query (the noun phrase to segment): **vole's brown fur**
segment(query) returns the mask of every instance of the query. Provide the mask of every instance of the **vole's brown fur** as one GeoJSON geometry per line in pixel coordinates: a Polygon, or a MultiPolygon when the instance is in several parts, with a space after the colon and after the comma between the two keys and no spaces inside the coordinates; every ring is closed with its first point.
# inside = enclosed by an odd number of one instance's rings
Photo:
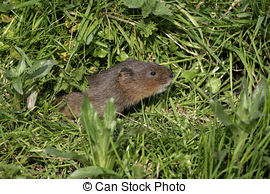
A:
{"type": "MultiPolygon", "coordinates": [[[[112,67],[100,73],[92,75],[87,77],[89,88],[86,93],[89,98],[92,105],[99,115],[102,116],[106,105],[108,100],[113,96],[117,112],[122,112],[126,108],[132,105],[136,104],[142,99],[153,95],[165,91],[171,82],[173,77],[172,72],[167,68],[163,66],[153,63],[147,62],[143,62],[132,59],[127,60],[112,67]]],[[[73,92],[68,94],[63,97],[72,110],[73,113],[77,116],[79,116],[84,97],[83,92],[73,92]]],[[[63,113],[72,118],[72,115],[67,105],[61,108],[63,113]]]]}

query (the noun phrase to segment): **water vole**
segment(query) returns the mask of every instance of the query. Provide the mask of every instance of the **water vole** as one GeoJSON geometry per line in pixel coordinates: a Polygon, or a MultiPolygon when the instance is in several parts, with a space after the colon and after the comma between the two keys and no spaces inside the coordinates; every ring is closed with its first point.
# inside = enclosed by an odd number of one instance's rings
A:
{"type": "MultiPolygon", "coordinates": [[[[99,115],[102,116],[108,100],[112,97],[114,98],[116,108],[117,112],[122,112],[124,109],[136,104],[142,99],[165,91],[171,82],[174,74],[166,67],[150,62],[143,62],[132,59],[127,59],[127,60],[118,64],[113,67],[99,73],[87,77],[89,87],[87,91],[81,92],[73,92],[62,97],[70,107],[75,115],[79,116],[85,92],[89,98],[92,105],[99,115]]],[[[61,111],[72,119],[72,115],[67,105],[61,107],[61,111]]]]}

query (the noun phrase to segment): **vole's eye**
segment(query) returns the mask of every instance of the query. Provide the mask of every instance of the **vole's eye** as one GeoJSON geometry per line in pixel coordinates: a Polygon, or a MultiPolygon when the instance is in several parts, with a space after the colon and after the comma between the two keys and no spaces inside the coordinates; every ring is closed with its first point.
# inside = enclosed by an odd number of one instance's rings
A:
{"type": "Polygon", "coordinates": [[[151,73],[150,74],[154,76],[155,74],[156,76],[156,72],[155,71],[151,71],[151,73]]]}

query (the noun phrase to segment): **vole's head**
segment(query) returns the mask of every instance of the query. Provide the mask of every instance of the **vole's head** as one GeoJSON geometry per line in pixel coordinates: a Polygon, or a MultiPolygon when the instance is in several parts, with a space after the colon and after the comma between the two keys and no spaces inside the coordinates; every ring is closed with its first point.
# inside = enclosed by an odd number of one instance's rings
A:
{"type": "Polygon", "coordinates": [[[165,91],[172,81],[173,77],[173,73],[167,68],[163,66],[154,63],[137,61],[132,59],[129,59],[123,63],[123,65],[119,73],[118,78],[119,83],[121,88],[128,92],[128,96],[137,100],[157,94],[165,91]]]}

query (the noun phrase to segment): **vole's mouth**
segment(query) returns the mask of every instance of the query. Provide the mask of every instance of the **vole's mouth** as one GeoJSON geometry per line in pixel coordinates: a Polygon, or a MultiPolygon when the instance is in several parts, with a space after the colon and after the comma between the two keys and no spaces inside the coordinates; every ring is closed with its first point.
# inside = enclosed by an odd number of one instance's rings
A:
{"type": "Polygon", "coordinates": [[[169,82],[165,84],[160,86],[160,89],[155,93],[157,94],[161,93],[167,90],[167,89],[171,83],[173,79],[171,79],[168,81],[169,82]]]}

